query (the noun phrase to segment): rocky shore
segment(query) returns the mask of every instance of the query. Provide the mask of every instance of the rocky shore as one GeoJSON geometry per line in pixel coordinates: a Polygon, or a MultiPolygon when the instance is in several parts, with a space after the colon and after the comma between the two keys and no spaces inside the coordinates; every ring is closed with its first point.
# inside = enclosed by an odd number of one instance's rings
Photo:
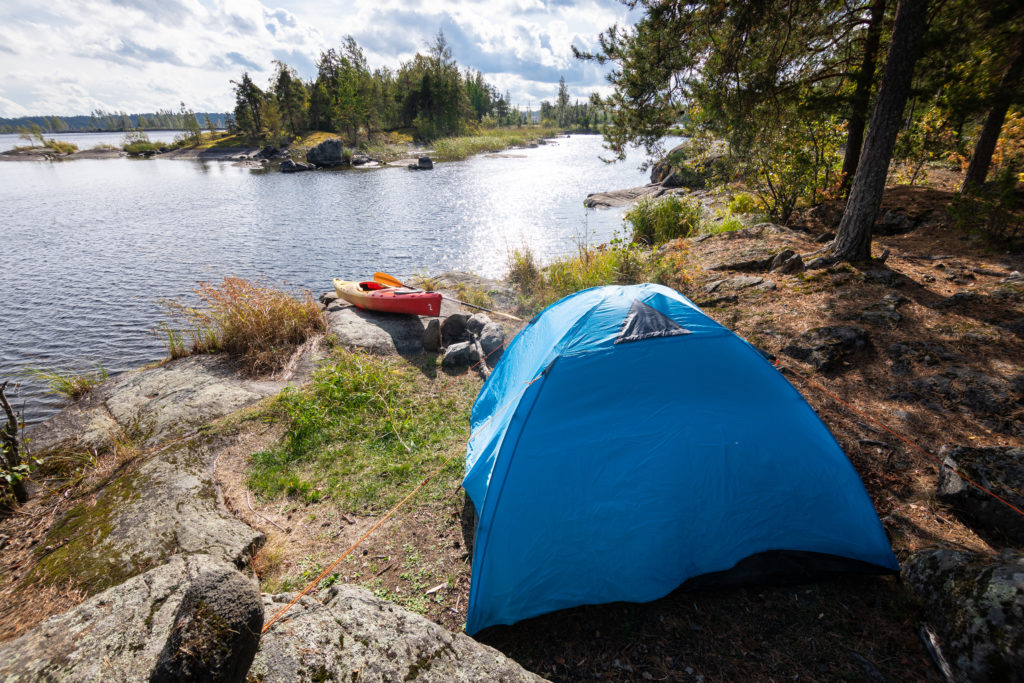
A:
{"type": "MultiPolygon", "coordinates": [[[[222,356],[194,356],[116,377],[27,434],[34,452],[94,459],[95,466],[75,482],[35,494],[21,514],[0,519],[0,679],[169,680],[197,672],[221,680],[487,680],[669,679],[747,679],[802,676],[817,679],[1014,680],[1023,669],[1024,565],[1021,518],[955,473],[959,472],[1013,506],[1024,507],[1024,375],[1015,359],[1023,357],[1024,261],[1019,255],[994,252],[951,231],[933,205],[912,188],[889,193],[880,220],[902,228],[877,240],[889,259],[860,266],[810,267],[835,214],[822,208],[799,216],[787,226],[764,223],[741,230],[668,243],[659,252],[693,269],[691,299],[775,360],[835,434],[866,485],[903,567],[901,583],[884,577],[842,579],[800,587],[762,587],[675,594],[648,604],[595,606],[560,612],[470,638],[458,632],[469,572],[459,528],[465,501],[453,490],[439,506],[409,514],[409,534],[368,541],[360,561],[340,570],[335,583],[307,596],[263,636],[258,631],[295,593],[261,592],[255,572],[261,552],[283,553],[268,536],[297,546],[291,559],[359,537],[374,522],[327,503],[292,511],[251,501],[243,483],[248,456],[281,436],[278,427],[244,418],[287,387],[302,386],[327,353],[320,343],[297,351],[288,371],[270,378],[245,378],[222,356]],[[416,590],[415,599],[446,594],[426,619],[358,582],[383,577],[416,590]],[[414,558],[429,551],[446,557],[452,576],[442,585],[416,584],[414,558]],[[394,559],[394,546],[408,547],[405,564],[394,559]],[[880,424],[920,445],[912,448],[880,424]]],[[[408,360],[429,378],[445,372],[441,352],[466,351],[451,366],[475,362],[469,347],[500,319],[475,319],[447,301],[440,320],[369,315],[326,293],[321,299],[333,342],[340,348],[408,360]]],[[[497,308],[511,309],[517,294],[508,284],[450,273],[433,283],[457,298],[460,290],[486,291],[497,308]]],[[[504,320],[496,326],[510,339],[518,325],[504,320]]]]}

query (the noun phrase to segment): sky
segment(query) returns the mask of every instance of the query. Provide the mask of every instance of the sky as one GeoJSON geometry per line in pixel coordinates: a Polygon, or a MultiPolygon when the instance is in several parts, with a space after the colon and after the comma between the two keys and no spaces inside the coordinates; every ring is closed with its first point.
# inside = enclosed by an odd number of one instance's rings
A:
{"type": "Polygon", "coordinates": [[[293,66],[305,80],[313,78],[318,55],[351,34],[363,49],[371,67],[397,67],[418,52],[424,53],[439,30],[443,31],[460,66],[482,71],[487,81],[511,95],[513,104],[537,107],[542,99],[553,101],[560,76],[564,76],[572,96],[583,99],[595,90],[606,93],[605,67],[574,60],[570,46],[595,49],[598,34],[613,24],[623,25],[633,19],[619,0],[350,0],[346,2],[319,2],[315,0],[49,0],[44,3],[0,0],[0,117],[87,114],[96,109],[134,113],[177,108],[182,101],[194,111],[227,112],[235,107],[230,81],[247,70],[259,86],[268,84],[274,58],[293,66]]]}

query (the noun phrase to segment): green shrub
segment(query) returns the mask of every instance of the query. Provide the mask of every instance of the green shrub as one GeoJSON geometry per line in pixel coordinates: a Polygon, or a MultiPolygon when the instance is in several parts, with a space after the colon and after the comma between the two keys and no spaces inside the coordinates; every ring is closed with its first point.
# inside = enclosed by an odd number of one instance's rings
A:
{"type": "Polygon", "coordinates": [[[162,145],[151,142],[146,133],[141,131],[131,131],[125,134],[122,143],[122,149],[129,154],[141,154],[158,150],[162,145]]]}
{"type": "Polygon", "coordinates": [[[525,312],[534,313],[570,294],[590,287],[618,284],[634,284],[653,281],[679,288],[693,284],[692,266],[685,254],[681,258],[676,251],[665,257],[636,244],[614,239],[609,246],[589,247],[581,246],[577,254],[557,259],[544,268],[539,268],[532,253],[527,247],[513,254],[508,278],[519,290],[521,307],[525,312]]]}
{"type": "Polygon", "coordinates": [[[756,198],[747,193],[740,192],[733,195],[730,199],[728,206],[728,210],[730,214],[752,214],[757,210],[758,206],[756,198]]]}
{"type": "Polygon", "coordinates": [[[677,238],[687,237],[698,232],[704,213],[702,205],[695,199],[671,195],[660,199],[642,198],[626,213],[624,218],[631,231],[631,238],[634,243],[650,246],[656,246],[677,238]]]}
{"type": "Polygon", "coordinates": [[[709,234],[718,234],[726,232],[731,232],[745,228],[746,226],[744,222],[730,213],[726,214],[710,221],[704,222],[703,231],[709,234]]]}

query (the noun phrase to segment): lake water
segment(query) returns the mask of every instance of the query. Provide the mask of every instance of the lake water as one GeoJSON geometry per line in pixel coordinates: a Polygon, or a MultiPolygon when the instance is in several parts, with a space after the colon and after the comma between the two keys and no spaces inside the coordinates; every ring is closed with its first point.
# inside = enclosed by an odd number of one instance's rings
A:
{"type": "Polygon", "coordinates": [[[62,162],[0,162],[0,379],[21,385],[9,394],[31,423],[60,409],[61,400],[48,394],[25,367],[84,371],[100,363],[111,375],[166,356],[166,349],[153,331],[165,318],[159,300],[189,294],[196,282],[234,274],[321,293],[331,288],[331,277],[368,278],[377,269],[402,276],[458,269],[496,278],[506,273],[509,251],[526,244],[544,261],[571,252],[580,239],[604,242],[621,226],[622,209],[586,210],[581,203],[588,193],[636,186],[647,182],[639,152],[617,165],[603,163],[600,136],[572,136],[533,149],[509,151],[522,158],[477,157],[418,172],[397,168],[285,174],[240,168],[226,162],[117,159],[62,162]]]}
{"type": "MultiPolygon", "coordinates": [[[[43,136],[48,139],[52,138],[61,141],[70,142],[78,146],[80,151],[88,150],[101,145],[110,145],[119,148],[124,141],[125,134],[121,132],[97,132],[95,133],[47,133],[43,136]]],[[[27,141],[18,134],[0,134],[0,152],[6,151],[18,146],[24,146],[34,144],[27,141]]],[[[146,131],[147,137],[154,142],[170,142],[183,131],[146,131]]]]}

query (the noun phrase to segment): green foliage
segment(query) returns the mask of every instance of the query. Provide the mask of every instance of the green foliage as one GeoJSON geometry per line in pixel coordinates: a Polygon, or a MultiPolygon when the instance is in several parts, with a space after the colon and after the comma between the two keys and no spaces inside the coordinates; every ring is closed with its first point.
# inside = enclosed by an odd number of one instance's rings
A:
{"type": "Polygon", "coordinates": [[[714,220],[706,221],[702,224],[702,231],[711,234],[717,234],[727,232],[733,232],[747,227],[743,221],[728,211],[723,215],[717,216],[714,220]]]}
{"type": "Polygon", "coordinates": [[[757,210],[758,206],[756,198],[749,193],[741,192],[737,192],[731,196],[728,205],[728,210],[730,214],[752,214],[757,210]]]}
{"type": "MultiPolygon", "coordinates": [[[[33,123],[29,128],[21,131],[20,137],[30,142],[36,143],[34,146],[42,147],[59,154],[70,154],[75,152],[79,149],[75,144],[50,138],[45,138],[40,128],[33,123]]],[[[16,146],[15,149],[25,149],[16,146]]]]}
{"type": "Polygon", "coordinates": [[[534,128],[525,130],[521,129],[500,129],[481,131],[477,134],[437,139],[433,144],[434,151],[433,158],[439,161],[449,161],[465,159],[479,153],[496,152],[512,147],[523,146],[535,141],[539,138],[555,134],[558,129],[538,129],[534,128]]]}
{"type": "Polygon", "coordinates": [[[749,151],[747,157],[738,164],[740,175],[744,178],[765,214],[785,224],[798,203],[813,204],[837,195],[841,182],[842,148],[845,126],[835,116],[817,119],[795,120],[765,133],[749,151]]]}
{"type": "Polygon", "coordinates": [[[680,197],[675,194],[660,199],[642,198],[625,214],[624,218],[631,231],[631,238],[634,243],[650,246],[656,246],[677,238],[687,237],[697,232],[700,228],[704,213],[703,208],[699,201],[688,197],[680,197]]]}
{"type": "Polygon", "coordinates": [[[526,246],[510,254],[508,278],[519,292],[521,308],[526,312],[536,312],[570,294],[590,287],[614,284],[632,284],[653,281],[681,289],[689,288],[694,282],[694,269],[685,252],[673,252],[669,255],[662,256],[637,244],[614,238],[610,244],[596,247],[579,246],[576,254],[556,260],[544,268],[539,267],[532,251],[526,246]]]}
{"type": "Polygon", "coordinates": [[[919,117],[915,118],[910,125],[902,130],[897,138],[892,159],[894,163],[894,180],[914,186],[922,178],[925,165],[943,159],[948,159],[952,151],[956,150],[956,136],[945,113],[938,106],[932,106],[919,117]]]}
{"type": "MultiPolygon", "coordinates": [[[[288,430],[278,445],[252,456],[248,484],[253,490],[268,497],[291,496],[307,501],[337,500],[344,509],[360,513],[373,513],[390,507],[414,485],[446,459],[453,449],[462,449],[468,434],[469,410],[479,385],[474,378],[455,379],[445,386],[436,386],[418,369],[394,360],[361,353],[342,352],[316,372],[308,389],[285,389],[274,406],[270,418],[284,420],[288,430]]],[[[462,463],[455,459],[441,477],[431,482],[422,500],[435,499],[457,482],[462,463]]]]}
{"type": "Polygon", "coordinates": [[[187,108],[184,102],[181,102],[179,114],[182,124],[183,132],[175,137],[175,143],[179,146],[191,146],[199,144],[202,138],[202,132],[195,114],[191,109],[187,108]]]}
{"type": "Polygon", "coordinates": [[[157,151],[162,145],[151,142],[146,133],[140,130],[127,132],[122,140],[122,149],[129,154],[140,154],[157,151]]]}
{"type": "Polygon", "coordinates": [[[79,398],[87,393],[95,386],[108,379],[108,374],[103,365],[97,362],[95,371],[78,373],[58,370],[49,370],[29,367],[25,370],[45,383],[52,393],[63,396],[71,400],[79,398]]]}

